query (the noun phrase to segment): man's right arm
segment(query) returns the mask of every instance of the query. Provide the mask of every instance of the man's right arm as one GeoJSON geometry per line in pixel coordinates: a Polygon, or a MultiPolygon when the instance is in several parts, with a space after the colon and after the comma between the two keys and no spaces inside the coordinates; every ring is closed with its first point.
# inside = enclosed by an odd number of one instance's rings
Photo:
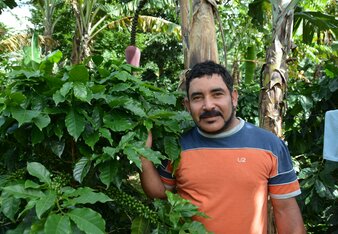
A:
{"type": "MultiPolygon", "coordinates": [[[[144,157],[141,156],[142,167],[142,171],[140,173],[140,178],[142,187],[145,193],[148,197],[153,198],[165,199],[166,197],[165,191],[169,188],[166,188],[162,181],[158,171],[157,170],[152,162],[144,157]]],[[[148,136],[146,143],[146,147],[147,147],[151,148],[152,144],[152,135],[151,131],[149,131],[148,136]]]]}
{"type": "Polygon", "coordinates": [[[165,193],[166,189],[163,183],[157,170],[151,161],[143,157],[141,157],[142,165],[142,170],[140,173],[140,178],[142,187],[146,195],[151,198],[158,198],[163,199],[167,198],[165,193]]]}

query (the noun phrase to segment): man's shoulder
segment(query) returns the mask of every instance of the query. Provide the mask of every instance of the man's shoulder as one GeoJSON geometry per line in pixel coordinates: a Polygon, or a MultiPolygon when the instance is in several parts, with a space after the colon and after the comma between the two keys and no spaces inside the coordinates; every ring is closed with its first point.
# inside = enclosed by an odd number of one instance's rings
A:
{"type": "Polygon", "coordinates": [[[257,136],[259,136],[274,139],[279,139],[275,134],[270,131],[267,130],[263,128],[257,126],[249,122],[245,122],[244,128],[243,129],[247,132],[245,133],[254,134],[257,136]]]}

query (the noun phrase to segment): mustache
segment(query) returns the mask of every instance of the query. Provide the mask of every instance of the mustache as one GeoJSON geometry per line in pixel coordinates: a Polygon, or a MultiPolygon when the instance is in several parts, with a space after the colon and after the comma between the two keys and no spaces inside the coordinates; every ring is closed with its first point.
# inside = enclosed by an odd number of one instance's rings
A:
{"type": "Polygon", "coordinates": [[[220,112],[216,110],[212,110],[210,111],[206,111],[202,113],[199,117],[201,118],[199,119],[205,118],[218,116],[222,116],[221,112],[220,112]]]}

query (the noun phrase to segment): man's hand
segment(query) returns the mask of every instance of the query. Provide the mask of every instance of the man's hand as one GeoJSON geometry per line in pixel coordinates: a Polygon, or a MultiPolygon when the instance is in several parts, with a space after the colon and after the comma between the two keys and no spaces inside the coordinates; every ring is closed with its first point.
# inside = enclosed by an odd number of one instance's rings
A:
{"type": "Polygon", "coordinates": [[[150,148],[152,147],[152,132],[150,131],[149,130],[148,135],[146,142],[146,146],[150,148]]]}

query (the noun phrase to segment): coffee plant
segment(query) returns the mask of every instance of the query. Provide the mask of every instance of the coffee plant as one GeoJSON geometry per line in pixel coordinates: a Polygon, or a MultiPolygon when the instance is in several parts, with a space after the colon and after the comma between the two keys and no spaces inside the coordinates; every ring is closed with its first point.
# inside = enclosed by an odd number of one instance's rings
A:
{"type": "Polygon", "coordinates": [[[90,68],[84,64],[68,66],[62,65],[62,52],[56,51],[41,61],[33,52],[28,50],[26,58],[20,66],[10,67],[8,72],[0,76],[0,169],[0,205],[1,232],[12,233],[149,233],[188,233],[193,230],[197,233],[205,233],[203,225],[191,219],[194,215],[201,215],[195,206],[175,195],[168,193],[168,201],[152,201],[146,198],[139,185],[138,174],[142,168],[140,158],[141,154],[158,166],[166,158],[177,162],[180,150],[177,139],[181,132],[191,125],[189,115],[182,109],[182,94],[178,92],[168,92],[141,79],[142,69],[136,68],[117,60],[105,62],[99,56],[91,58],[94,68],[90,68]],[[150,129],[153,134],[154,144],[152,149],[145,147],[145,140],[150,129]],[[172,213],[164,213],[168,208],[172,213]]]}

